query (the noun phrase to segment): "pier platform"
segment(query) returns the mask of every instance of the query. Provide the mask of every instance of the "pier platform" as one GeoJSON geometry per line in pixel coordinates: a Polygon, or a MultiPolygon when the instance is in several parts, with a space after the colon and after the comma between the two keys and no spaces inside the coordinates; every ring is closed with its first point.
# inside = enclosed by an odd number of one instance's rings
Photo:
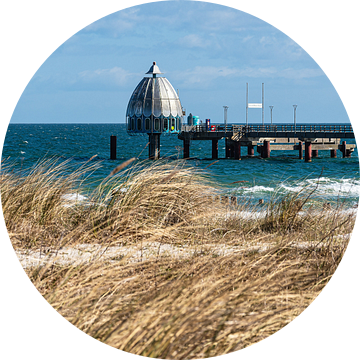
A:
{"type": "Polygon", "coordinates": [[[183,125],[178,137],[183,143],[183,155],[185,159],[190,157],[190,145],[192,140],[211,140],[212,144],[212,159],[218,159],[218,141],[225,138],[225,148],[226,158],[231,158],[239,160],[241,156],[241,147],[247,147],[247,152],[248,156],[255,156],[255,148],[262,158],[270,158],[271,151],[282,150],[298,150],[300,159],[305,159],[308,163],[314,157],[318,157],[318,150],[329,150],[332,158],[337,157],[337,150],[339,150],[344,158],[350,157],[356,146],[355,144],[347,144],[346,139],[355,139],[354,133],[351,125],[300,125],[296,126],[292,125],[234,125],[197,125],[195,126],[183,125]]]}

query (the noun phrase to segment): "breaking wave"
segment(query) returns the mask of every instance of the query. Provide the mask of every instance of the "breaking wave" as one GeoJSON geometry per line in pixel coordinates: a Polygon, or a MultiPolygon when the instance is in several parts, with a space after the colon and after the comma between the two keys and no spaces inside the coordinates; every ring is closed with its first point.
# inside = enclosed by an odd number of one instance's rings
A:
{"type": "Polygon", "coordinates": [[[359,197],[360,193],[360,180],[348,179],[334,179],[323,177],[315,179],[307,179],[297,184],[281,184],[280,187],[281,188],[288,192],[298,192],[305,188],[311,190],[316,189],[316,194],[318,195],[346,197],[359,197]]]}
{"type": "Polygon", "coordinates": [[[255,185],[251,186],[242,186],[234,189],[236,194],[241,195],[266,196],[270,196],[275,193],[282,194],[293,193],[297,193],[301,191],[310,191],[315,190],[315,196],[334,197],[343,197],[358,198],[360,195],[360,180],[348,179],[333,179],[325,177],[320,178],[306,179],[297,182],[293,181],[271,184],[272,186],[255,185]]]}

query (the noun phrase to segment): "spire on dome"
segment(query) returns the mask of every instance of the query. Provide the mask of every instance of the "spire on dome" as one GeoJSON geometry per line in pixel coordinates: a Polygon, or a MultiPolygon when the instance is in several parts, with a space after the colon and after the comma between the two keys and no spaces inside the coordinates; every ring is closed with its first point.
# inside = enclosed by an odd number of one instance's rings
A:
{"type": "Polygon", "coordinates": [[[157,66],[155,61],[154,61],[152,66],[151,66],[149,70],[146,74],[152,74],[155,78],[156,74],[162,74],[158,66],[157,66]]]}

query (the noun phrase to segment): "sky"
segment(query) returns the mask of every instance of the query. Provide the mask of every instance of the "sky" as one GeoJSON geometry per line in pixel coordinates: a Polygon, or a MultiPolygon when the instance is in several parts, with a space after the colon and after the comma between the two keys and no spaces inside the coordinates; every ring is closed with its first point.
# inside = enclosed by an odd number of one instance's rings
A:
{"type": "MultiPolygon", "coordinates": [[[[273,106],[273,123],[292,123],[294,116],[293,104],[297,104],[296,123],[340,123],[349,121],[344,107],[336,91],[327,77],[313,59],[299,46],[287,36],[269,24],[244,12],[229,7],[202,2],[176,1],[143,4],[114,13],[90,24],[63,43],[42,65],[31,80],[21,96],[11,119],[11,123],[124,123],[127,104],[133,91],[155,60],[163,74],[179,92],[181,102],[187,114],[199,115],[201,119],[210,118],[213,123],[224,122],[224,105],[228,106],[228,123],[244,123],[246,114],[246,82],[249,87],[249,103],[260,103],[262,82],[265,87],[265,124],[270,122],[270,105],[273,106]]],[[[249,123],[259,123],[262,119],[262,109],[249,109],[249,123]]]]}

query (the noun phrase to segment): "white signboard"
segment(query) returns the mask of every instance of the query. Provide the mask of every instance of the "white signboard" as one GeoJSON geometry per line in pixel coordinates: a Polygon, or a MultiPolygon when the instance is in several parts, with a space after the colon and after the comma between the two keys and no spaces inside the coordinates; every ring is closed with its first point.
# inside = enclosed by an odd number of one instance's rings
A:
{"type": "Polygon", "coordinates": [[[248,108],[262,108],[262,103],[248,103],[248,108]]]}

